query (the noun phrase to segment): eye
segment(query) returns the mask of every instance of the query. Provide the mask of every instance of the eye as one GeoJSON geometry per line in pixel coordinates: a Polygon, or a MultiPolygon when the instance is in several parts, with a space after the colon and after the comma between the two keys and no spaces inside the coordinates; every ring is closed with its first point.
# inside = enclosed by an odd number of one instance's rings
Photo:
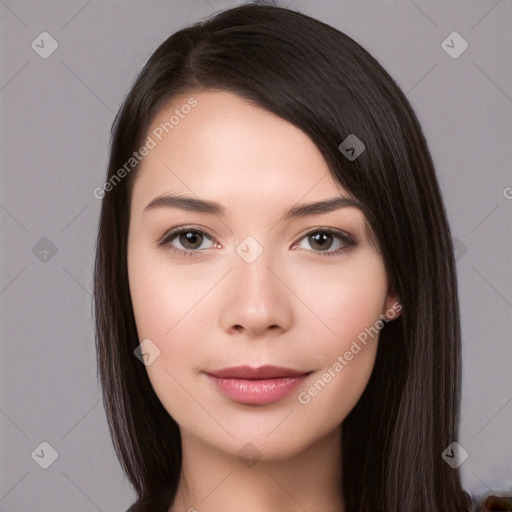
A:
{"type": "MultiPolygon", "coordinates": [[[[192,257],[201,256],[201,252],[212,247],[220,247],[219,243],[213,243],[214,238],[203,230],[196,227],[188,227],[184,226],[172,229],[163,236],[156,244],[177,253],[183,257],[192,257]],[[202,245],[208,240],[211,244],[202,245]]],[[[355,241],[351,236],[344,232],[330,229],[325,229],[317,228],[304,236],[301,240],[302,244],[294,246],[293,248],[305,248],[304,243],[308,244],[316,254],[328,256],[338,255],[346,251],[349,247],[357,245],[355,241]]]]}
{"type": "Polygon", "coordinates": [[[171,250],[181,253],[182,256],[196,256],[200,252],[213,246],[208,244],[205,248],[203,244],[206,240],[213,241],[213,237],[201,229],[190,227],[180,227],[171,230],[164,235],[157,243],[162,246],[165,246],[171,250]]]}
{"type": "MultiPolygon", "coordinates": [[[[330,256],[334,255],[338,255],[346,251],[348,247],[355,246],[356,242],[351,236],[344,232],[330,229],[317,229],[309,232],[306,236],[301,239],[311,247],[320,255],[330,256]],[[334,250],[330,250],[333,245],[333,241],[335,246],[334,250]]],[[[307,248],[303,245],[299,245],[298,248],[307,248]]]]}

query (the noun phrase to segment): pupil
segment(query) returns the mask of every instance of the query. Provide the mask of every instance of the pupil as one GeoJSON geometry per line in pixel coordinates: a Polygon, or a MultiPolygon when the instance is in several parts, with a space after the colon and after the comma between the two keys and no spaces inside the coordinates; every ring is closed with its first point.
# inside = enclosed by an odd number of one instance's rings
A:
{"type": "Polygon", "coordinates": [[[200,233],[194,232],[186,232],[181,235],[181,239],[180,241],[184,247],[189,248],[197,248],[194,246],[198,243],[197,242],[199,238],[199,244],[197,245],[200,245],[201,240],[202,236],[200,233]],[[192,247],[189,247],[191,243],[192,247]]]}
{"type": "Polygon", "coordinates": [[[324,243],[323,247],[321,244],[325,242],[327,240],[331,241],[332,240],[332,236],[325,233],[318,233],[314,235],[310,235],[313,240],[313,247],[316,243],[316,245],[320,245],[319,249],[325,249],[329,247],[331,243],[329,243],[326,248],[324,243]]]}

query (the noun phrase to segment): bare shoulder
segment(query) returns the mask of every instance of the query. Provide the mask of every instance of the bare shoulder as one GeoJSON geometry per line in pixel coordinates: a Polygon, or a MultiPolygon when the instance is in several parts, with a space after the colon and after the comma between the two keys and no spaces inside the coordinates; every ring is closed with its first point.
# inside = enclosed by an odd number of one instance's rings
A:
{"type": "Polygon", "coordinates": [[[512,511],[512,495],[504,495],[500,496],[487,494],[482,496],[473,496],[474,508],[475,512],[502,511],[512,511]]]}

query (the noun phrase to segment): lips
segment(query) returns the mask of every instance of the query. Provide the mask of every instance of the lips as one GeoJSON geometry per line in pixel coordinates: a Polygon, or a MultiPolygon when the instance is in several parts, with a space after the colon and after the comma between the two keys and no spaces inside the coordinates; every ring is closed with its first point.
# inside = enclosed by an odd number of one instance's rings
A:
{"type": "Polygon", "coordinates": [[[262,405],[277,402],[288,395],[299,386],[302,382],[311,372],[305,372],[278,366],[266,365],[261,367],[241,366],[226,368],[205,373],[215,388],[232,401],[245,404],[262,405]]]}
{"type": "Polygon", "coordinates": [[[218,378],[231,379],[259,380],[266,379],[271,379],[291,377],[297,377],[310,372],[299,371],[288,368],[269,365],[257,367],[245,366],[237,366],[209,372],[206,372],[218,378]]]}

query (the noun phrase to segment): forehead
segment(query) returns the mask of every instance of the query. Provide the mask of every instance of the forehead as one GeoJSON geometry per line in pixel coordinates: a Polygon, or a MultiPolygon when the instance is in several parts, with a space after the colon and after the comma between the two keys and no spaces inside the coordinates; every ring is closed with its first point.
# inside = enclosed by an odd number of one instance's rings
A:
{"type": "Polygon", "coordinates": [[[270,207],[272,203],[278,206],[284,202],[292,204],[304,197],[309,200],[349,194],[332,178],[325,160],[316,146],[302,130],[272,113],[232,93],[223,91],[200,91],[175,97],[156,115],[146,135],[150,138],[152,147],[143,159],[135,181],[133,199],[136,204],[140,197],[145,201],[158,194],[170,191],[226,200],[227,196],[236,199],[244,198],[245,203],[257,200],[260,208],[263,200],[270,207]]]}

